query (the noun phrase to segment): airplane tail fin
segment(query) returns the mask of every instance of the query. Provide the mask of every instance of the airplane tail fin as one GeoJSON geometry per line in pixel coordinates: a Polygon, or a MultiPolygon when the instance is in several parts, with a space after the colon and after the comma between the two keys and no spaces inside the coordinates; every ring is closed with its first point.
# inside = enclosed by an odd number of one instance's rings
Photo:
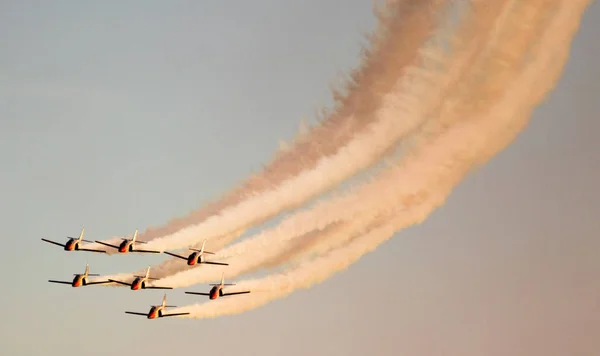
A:
{"type": "Polygon", "coordinates": [[[81,241],[82,241],[84,236],[85,228],[83,227],[82,229],[78,240],[81,241]]]}
{"type": "Polygon", "coordinates": [[[229,283],[224,283],[224,271],[222,274],[221,280],[219,284],[210,284],[208,285],[215,286],[233,286],[237,284],[229,283]]]}
{"type": "Polygon", "coordinates": [[[147,280],[149,278],[150,268],[152,267],[148,266],[145,276],[147,280]]]}
{"type": "Polygon", "coordinates": [[[206,238],[203,242],[200,252],[201,256],[204,252],[206,242],[206,238]]]}
{"type": "Polygon", "coordinates": [[[135,242],[137,238],[138,233],[138,229],[136,229],[134,234],[132,240],[133,241],[135,242]]]}
{"type": "Polygon", "coordinates": [[[163,308],[166,307],[166,294],[164,294],[162,304],[163,308]]]}
{"type": "Polygon", "coordinates": [[[89,264],[86,264],[85,271],[85,276],[88,276],[89,274],[89,264]]]}

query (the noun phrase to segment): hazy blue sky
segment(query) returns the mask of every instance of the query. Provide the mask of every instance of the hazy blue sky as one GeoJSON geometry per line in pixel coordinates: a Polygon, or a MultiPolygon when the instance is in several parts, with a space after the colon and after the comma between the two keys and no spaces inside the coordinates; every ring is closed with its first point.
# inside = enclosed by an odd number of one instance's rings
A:
{"type": "MultiPolygon", "coordinates": [[[[560,84],[535,113],[530,125],[515,143],[459,185],[445,206],[434,213],[423,225],[408,229],[327,282],[245,314],[211,320],[148,320],[125,315],[124,310],[144,311],[161,300],[162,291],[133,292],[120,288],[74,288],[46,283],[48,279],[69,279],[89,262],[93,273],[104,274],[131,270],[161,261],[165,256],[109,256],[81,253],[68,254],[40,241],[40,237],[62,240],[67,235],[76,236],[85,224],[88,239],[101,239],[134,232],[184,214],[224,191],[268,159],[280,140],[292,137],[300,120],[329,102],[328,84],[341,72],[355,65],[362,34],[374,26],[370,1],[259,1],[97,1],[1,1],[0,8],[0,158],[3,167],[0,177],[0,231],[4,245],[0,267],[5,282],[1,293],[0,352],[4,355],[126,355],[136,351],[152,355],[191,353],[263,355],[503,355],[600,355],[600,189],[599,99],[600,87],[600,5],[590,6],[560,84]]],[[[169,304],[184,305],[198,301],[179,290],[169,292],[169,304]]]]}

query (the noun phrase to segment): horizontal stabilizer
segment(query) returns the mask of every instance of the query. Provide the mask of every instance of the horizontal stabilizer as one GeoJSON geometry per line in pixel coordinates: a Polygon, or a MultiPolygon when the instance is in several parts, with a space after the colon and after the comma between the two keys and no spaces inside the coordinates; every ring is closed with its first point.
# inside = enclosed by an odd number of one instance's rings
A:
{"type": "Polygon", "coordinates": [[[203,252],[205,254],[209,254],[213,255],[215,254],[214,252],[204,251],[203,251],[199,249],[189,248],[189,250],[197,252],[203,252]]]}
{"type": "Polygon", "coordinates": [[[147,278],[144,276],[134,275],[134,277],[143,278],[145,278],[149,280],[158,280],[161,278],[147,277],[147,278]]]}

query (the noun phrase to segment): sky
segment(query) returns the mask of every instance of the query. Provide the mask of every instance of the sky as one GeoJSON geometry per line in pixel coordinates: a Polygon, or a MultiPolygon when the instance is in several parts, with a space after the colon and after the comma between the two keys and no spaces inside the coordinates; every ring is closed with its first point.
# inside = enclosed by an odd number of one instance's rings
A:
{"type": "MultiPolygon", "coordinates": [[[[96,2],[56,1],[3,1],[0,5],[0,158],[0,199],[3,285],[0,300],[4,305],[0,330],[0,351],[7,355],[126,355],[139,351],[151,356],[186,352],[259,355],[365,355],[600,355],[600,237],[598,233],[600,209],[600,147],[594,133],[599,132],[600,53],[598,47],[600,4],[589,6],[560,82],[535,111],[529,125],[510,146],[459,184],[448,200],[421,225],[404,230],[347,269],[323,283],[244,314],[205,320],[148,320],[123,314],[125,310],[144,311],[161,301],[163,291],[133,292],[124,288],[75,288],[47,283],[48,279],[69,280],[89,263],[92,273],[107,274],[128,271],[160,262],[167,256],[109,256],[80,253],[69,254],[39,240],[76,236],[85,225],[87,238],[93,240],[129,234],[185,214],[219,195],[267,162],[282,140],[292,139],[302,119],[314,120],[315,112],[330,102],[330,84],[355,65],[364,36],[375,24],[370,0],[274,2],[119,1],[96,2]]],[[[198,301],[176,289],[168,293],[168,303],[180,306],[198,301]]]]}

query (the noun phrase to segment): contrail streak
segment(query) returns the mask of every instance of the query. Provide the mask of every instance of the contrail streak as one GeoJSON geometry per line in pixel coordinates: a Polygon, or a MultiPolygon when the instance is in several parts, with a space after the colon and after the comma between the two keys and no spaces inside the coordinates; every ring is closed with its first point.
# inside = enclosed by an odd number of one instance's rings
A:
{"type": "MultiPolygon", "coordinates": [[[[424,68],[400,77],[392,92],[384,95],[383,102],[391,101],[397,105],[408,105],[415,109],[412,103],[421,102],[425,105],[416,112],[410,113],[399,123],[397,110],[392,113],[379,109],[375,116],[379,118],[364,132],[357,134],[351,142],[339,150],[333,155],[322,158],[314,169],[305,171],[284,182],[276,188],[257,195],[235,206],[209,218],[201,224],[185,228],[172,235],[150,241],[146,248],[163,250],[184,247],[201,239],[209,238],[227,233],[232,229],[247,227],[274,216],[286,209],[299,206],[307,200],[330,189],[340,182],[374,163],[401,139],[417,128],[425,118],[427,105],[435,102],[435,97],[440,93],[435,71],[424,68]],[[401,94],[401,101],[397,98],[401,94]],[[422,96],[427,95],[427,100],[422,96]]],[[[438,61],[444,54],[437,52],[421,52],[421,61],[438,61]]],[[[397,78],[391,78],[396,82],[397,78]]],[[[384,104],[384,108],[390,107],[384,104]]]]}
{"type": "MultiPolygon", "coordinates": [[[[177,219],[162,228],[154,228],[139,234],[139,241],[146,241],[154,238],[154,244],[143,246],[148,249],[161,250],[182,248],[217,236],[225,244],[240,236],[248,227],[272,217],[288,209],[294,208],[317,195],[324,192],[371,164],[393,146],[393,142],[386,143],[381,136],[390,124],[390,118],[376,126],[375,113],[389,92],[407,85],[407,81],[416,81],[420,79],[431,86],[433,78],[428,81],[427,72],[417,70],[424,60],[437,61],[444,53],[423,53],[423,43],[431,38],[437,15],[436,11],[445,4],[447,0],[400,0],[387,2],[388,13],[382,10],[375,13],[380,21],[377,31],[371,37],[371,48],[363,51],[362,65],[351,73],[345,96],[339,91],[334,93],[336,108],[324,125],[313,129],[312,134],[296,143],[295,148],[278,157],[260,174],[251,176],[245,183],[218,201],[209,204],[183,219],[177,219]],[[360,150],[360,143],[370,138],[378,141],[367,151],[360,150]],[[346,135],[341,134],[345,125],[353,126],[346,135]],[[311,185],[296,190],[295,185],[307,183],[311,185]],[[404,82],[398,83],[397,78],[406,73],[404,82]],[[342,150],[341,146],[354,141],[354,145],[347,144],[342,150]],[[291,196],[293,201],[284,199],[291,196]]],[[[404,130],[396,130],[396,137],[387,134],[387,140],[400,138],[419,126],[417,121],[405,123],[404,130]]],[[[85,247],[104,250],[113,255],[116,250],[97,244],[90,244],[85,247]]],[[[114,244],[121,241],[120,236],[107,241],[114,244]]],[[[406,96],[406,100],[418,100],[406,96]]]]}
{"type": "MultiPolygon", "coordinates": [[[[285,220],[275,228],[264,231],[256,236],[247,239],[220,252],[215,258],[221,260],[238,256],[248,252],[252,256],[243,261],[234,261],[227,269],[228,275],[233,276],[248,272],[276,261],[283,254],[292,254],[289,248],[290,240],[304,238],[316,242],[319,238],[318,231],[337,221],[348,219],[354,219],[362,214],[367,214],[386,201],[380,198],[382,190],[397,178],[390,172],[380,177],[378,183],[367,184],[360,188],[355,188],[347,195],[324,201],[307,211],[298,213],[285,220]]],[[[459,29],[461,41],[456,43],[454,55],[447,65],[446,76],[439,76],[437,98],[449,94],[445,92],[440,93],[441,88],[457,89],[451,86],[463,73],[471,68],[476,54],[486,53],[485,49],[495,41],[495,19],[502,18],[503,11],[497,11],[503,7],[507,12],[511,1],[505,1],[506,5],[502,2],[496,2],[495,6],[486,6],[482,9],[475,9],[473,21],[459,29]]],[[[153,267],[157,276],[161,278],[173,273],[184,271],[174,276],[160,281],[161,285],[179,286],[188,285],[200,277],[204,281],[218,278],[221,269],[203,265],[191,269],[180,261],[174,262],[168,261],[153,267]]],[[[338,235],[345,235],[347,228],[340,228],[338,235]]],[[[302,241],[291,243],[302,249],[302,241]]],[[[390,105],[389,111],[399,110],[397,106],[390,105]]],[[[405,194],[412,195],[412,190],[405,190],[405,194]]],[[[431,105],[439,110],[441,105],[431,105]]],[[[424,135],[431,135],[428,131],[424,135]]],[[[461,117],[455,119],[461,121],[461,117]]]]}
{"type": "MultiPolygon", "coordinates": [[[[291,147],[281,152],[261,172],[251,176],[228,194],[183,218],[176,219],[162,227],[151,228],[139,235],[140,241],[145,241],[172,236],[188,226],[197,224],[219,214],[224,214],[245,202],[251,207],[258,202],[256,197],[271,190],[277,189],[304,171],[314,169],[323,157],[334,155],[358,134],[368,132],[373,121],[372,112],[378,108],[384,94],[390,91],[397,84],[387,78],[397,78],[400,73],[415,65],[420,59],[418,50],[429,37],[435,22],[435,10],[444,4],[446,0],[428,0],[424,1],[401,0],[387,3],[388,10],[393,10],[393,17],[383,10],[376,13],[380,21],[379,27],[370,37],[371,41],[369,49],[363,49],[362,62],[358,69],[351,72],[343,90],[334,90],[333,94],[335,105],[334,109],[323,124],[313,128],[310,132],[296,140],[291,147]]],[[[280,202],[278,208],[274,207],[255,217],[247,217],[245,221],[236,219],[236,225],[230,224],[210,236],[229,234],[233,229],[241,232],[234,237],[239,236],[248,226],[268,219],[287,209],[292,209],[318,194],[326,191],[336,184],[351,176],[371,162],[367,161],[357,168],[348,167],[340,171],[336,178],[332,175],[330,181],[318,181],[312,190],[303,189],[303,195],[288,203],[277,198],[286,193],[284,189],[279,189],[273,198],[280,202]]],[[[91,247],[106,249],[102,246],[95,245],[91,247]]]]}
{"type": "MultiPolygon", "coordinates": [[[[554,7],[552,22],[546,27],[539,43],[533,47],[530,61],[523,63],[521,75],[503,89],[494,87],[493,82],[489,83],[486,94],[501,94],[491,111],[485,110],[482,114],[479,102],[457,112],[481,116],[460,124],[440,134],[436,147],[440,150],[445,149],[446,158],[434,162],[442,165],[447,173],[446,178],[436,180],[425,200],[413,206],[405,206],[400,209],[402,213],[391,214],[392,218],[344,247],[332,251],[324,257],[309,261],[297,268],[285,273],[256,280],[239,283],[236,289],[252,289],[252,294],[209,303],[179,308],[192,313],[191,317],[211,317],[238,313],[263,305],[276,298],[282,298],[298,288],[306,288],[325,279],[332,274],[345,268],[366,253],[370,252],[404,226],[422,221],[438,206],[443,204],[450,191],[475,165],[485,162],[511,142],[526,125],[532,110],[554,85],[568,56],[568,46],[578,26],[581,15],[590,1],[558,1],[537,1],[539,11],[549,11],[554,4],[563,6],[554,7]]],[[[530,3],[529,8],[523,11],[524,16],[534,18],[536,8],[530,3]]],[[[503,66],[502,61],[509,60],[513,53],[500,51],[506,56],[495,63],[503,66]]]]}

